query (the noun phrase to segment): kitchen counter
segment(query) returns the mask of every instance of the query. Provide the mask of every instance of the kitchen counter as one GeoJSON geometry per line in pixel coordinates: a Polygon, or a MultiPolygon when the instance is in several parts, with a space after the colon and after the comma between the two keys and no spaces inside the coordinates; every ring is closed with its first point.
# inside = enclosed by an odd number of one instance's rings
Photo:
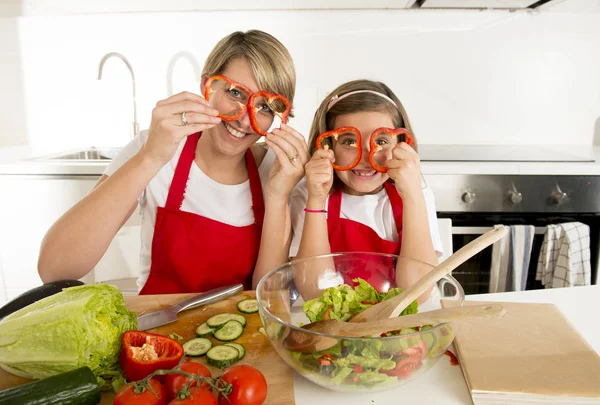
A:
{"type": "MultiPolygon", "coordinates": [[[[296,404],[301,405],[308,404],[355,405],[404,403],[417,404],[458,405],[468,405],[472,403],[469,393],[460,368],[455,366],[451,366],[447,357],[443,357],[432,369],[418,379],[394,390],[362,395],[357,394],[335,393],[311,383],[299,375],[295,374],[295,386],[296,404]]],[[[597,312],[600,308],[600,286],[594,286],[492,294],[487,294],[467,296],[466,300],[485,301],[543,303],[554,303],[596,352],[600,354],[600,323],[589,321],[598,318],[597,312]]]]}
{"type": "MultiPolygon", "coordinates": [[[[450,174],[532,175],[545,175],[549,174],[564,175],[600,175],[600,146],[578,146],[577,150],[580,155],[592,157],[595,161],[590,162],[479,162],[437,161],[421,161],[421,168],[426,179],[427,175],[450,174]]],[[[26,147],[0,149],[0,175],[53,175],[100,176],[108,164],[109,160],[97,161],[77,161],[39,160],[31,159],[30,153],[26,147]]]]}

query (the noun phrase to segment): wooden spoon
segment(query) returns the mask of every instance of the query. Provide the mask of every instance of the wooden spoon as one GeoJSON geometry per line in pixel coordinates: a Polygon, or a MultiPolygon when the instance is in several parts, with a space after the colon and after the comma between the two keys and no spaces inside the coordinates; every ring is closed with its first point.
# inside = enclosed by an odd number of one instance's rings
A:
{"type": "Polygon", "coordinates": [[[506,235],[507,229],[502,225],[483,234],[453,254],[418,281],[403,292],[395,297],[372,306],[353,317],[349,322],[365,322],[393,317],[397,317],[407,306],[425,292],[446,275],[456,268],[481,251],[502,238],[506,235]]]}
{"type": "MultiPolygon", "coordinates": [[[[448,308],[399,317],[360,323],[349,323],[336,320],[327,320],[317,323],[306,325],[305,329],[312,330],[311,325],[318,326],[319,332],[337,336],[350,337],[362,337],[377,336],[390,331],[424,325],[435,325],[441,323],[476,318],[502,318],[506,312],[501,304],[485,304],[483,305],[448,308]]],[[[295,331],[291,332],[283,342],[287,349],[298,352],[317,352],[329,349],[339,343],[339,338],[330,337],[295,331]]]]}

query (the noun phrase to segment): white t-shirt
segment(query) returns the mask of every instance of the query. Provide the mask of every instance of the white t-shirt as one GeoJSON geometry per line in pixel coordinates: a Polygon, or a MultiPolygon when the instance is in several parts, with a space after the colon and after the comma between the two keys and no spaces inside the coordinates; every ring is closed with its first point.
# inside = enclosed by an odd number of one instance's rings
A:
{"type": "MultiPolygon", "coordinates": [[[[246,226],[254,223],[254,215],[252,209],[252,197],[250,189],[249,180],[237,185],[226,185],[218,183],[204,174],[197,164],[193,163],[191,168],[182,206],[182,211],[190,212],[224,223],[235,226],[246,226]]],[[[142,215],[140,265],[140,275],[137,282],[140,289],[144,286],[150,273],[152,243],[156,218],[157,207],[164,207],[175,170],[182,150],[185,143],[185,138],[180,144],[177,151],[171,161],[164,165],[158,173],[150,182],[139,199],[139,205],[142,215]]],[[[143,131],[126,146],[104,171],[105,175],[110,176],[139,151],[148,138],[148,131],[143,131]]],[[[262,187],[264,193],[268,179],[269,171],[275,159],[275,153],[269,149],[266,154],[258,169],[262,187]]]]}
{"type": "MultiPolygon", "coordinates": [[[[340,212],[340,217],[361,223],[373,229],[381,239],[398,242],[398,235],[390,200],[384,187],[378,194],[358,196],[343,193],[340,212]]],[[[304,210],[308,196],[306,181],[304,178],[295,188],[290,198],[290,205],[293,234],[290,250],[290,257],[296,257],[299,248],[305,216],[304,210]]],[[[439,257],[444,253],[438,227],[433,193],[428,186],[424,186],[423,190],[429,222],[429,226],[434,248],[439,257]]]]}

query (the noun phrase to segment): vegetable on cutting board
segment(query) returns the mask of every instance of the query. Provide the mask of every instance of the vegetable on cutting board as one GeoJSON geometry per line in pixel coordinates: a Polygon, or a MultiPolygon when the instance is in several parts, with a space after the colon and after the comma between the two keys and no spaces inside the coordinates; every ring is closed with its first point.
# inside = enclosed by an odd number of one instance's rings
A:
{"type": "Polygon", "coordinates": [[[85,366],[89,367],[97,378],[101,388],[110,388],[109,381],[121,374],[118,365],[122,333],[137,328],[136,314],[127,310],[123,296],[117,288],[104,284],[94,284],[67,288],[58,293],[34,303],[5,317],[0,323],[0,366],[10,373],[27,378],[36,379],[46,378],[85,366]]]}
{"type": "Polygon", "coordinates": [[[211,348],[213,346],[212,341],[206,338],[194,338],[189,340],[183,344],[183,348],[185,352],[188,356],[197,357],[205,355],[211,348]]]}
{"type": "Polygon", "coordinates": [[[126,331],[122,337],[122,346],[120,358],[120,365],[126,378],[133,381],[141,380],[155,371],[159,369],[170,369],[176,366],[180,361],[184,354],[184,349],[180,343],[166,336],[139,331],[126,331]]]}
{"type": "Polygon", "coordinates": [[[237,305],[238,310],[243,313],[248,314],[253,314],[258,312],[258,303],[256,299],[247,299],[239,302],[237,305]]]}
{"type": "Polygon", "coordinates": [[[40,380],[5,390],[0,391],[0,404],[5,405],[37,405],[41,404],[48,405],[94,405],[100,402],[100,389],[96,378],[92,372],[87,366],[73,370],[40,380]]]}

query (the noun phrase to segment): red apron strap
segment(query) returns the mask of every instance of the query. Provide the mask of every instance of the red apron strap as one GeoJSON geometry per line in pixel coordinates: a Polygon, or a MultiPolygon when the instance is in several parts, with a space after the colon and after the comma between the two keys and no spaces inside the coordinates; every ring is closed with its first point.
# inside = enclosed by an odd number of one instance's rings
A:
{"type": "Polygon", "coordinates": [[[341,211],[342,193],[342,187],[339,181],[334,181],[334,187],[333,191],[330,195],[328,200],[327,215],[328,228],[329,232],[336,228],[339,223],[341,211]]]}
{"type": "Polygon", "coordinates": [[[246,161],[249,179],[249,183],[252,197],[252,207],[255,219],[255,223],[262,229],[265,211],[264,200],[259,172],[254,157],[249,147],[246,151],[246,161]]]}
{"type": "Polygon", "coordinates": [[[398,193],[394,185],[390,181],[386,181],[384,184],[388,197],[389,197],[396,226],[397,231],[400,236],[402,229],[403,208],[403,204],[402,199],[398,193]]]}
{"type": "Polygon", "coordinates": [[[190,172],[191,166],[195,158],[195,152],[198,140],[201,134],[201,132],[188,136],[185,144],[176,167],[175,171],[169,191],[165,207],[170,210],[179,211],[183,202],[186,187],[190,172]]]}

